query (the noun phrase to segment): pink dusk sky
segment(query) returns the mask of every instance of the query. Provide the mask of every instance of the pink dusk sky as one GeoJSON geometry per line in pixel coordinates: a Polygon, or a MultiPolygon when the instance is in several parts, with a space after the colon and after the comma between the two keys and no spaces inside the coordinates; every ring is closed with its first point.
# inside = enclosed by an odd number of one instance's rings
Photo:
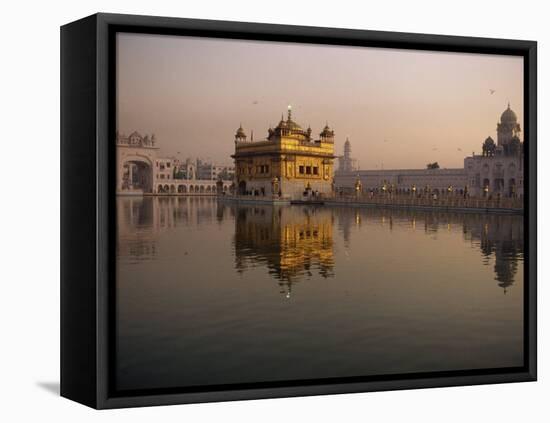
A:
{"type": "Polygon", "coordinates": [[[269,126],[277,124],[288,105],[292,105],[293,119],[305,128],[310,125],[314,134],[319,134],[326,122],[334,129],[336,154],[340,156],[347,136],[352,144],[352,155],[363,169],[424,168],[427,163],[437,161],[442,168],[462,167],[464,157],[480,150],[486,136],[496,137],[496,124],[509,101],[523,129],[523,61],[522,57],[372,48],[215,39],[159,35],[119,34],[117,41],[117,130],[128,134],[135,130],[143,134],[155,134],[162,155],[181,157],[198,157],[229,165],[234,147],[234,134],[240,123],[249,136],[253,130],[255,141],[266,137],[269,126]]]}

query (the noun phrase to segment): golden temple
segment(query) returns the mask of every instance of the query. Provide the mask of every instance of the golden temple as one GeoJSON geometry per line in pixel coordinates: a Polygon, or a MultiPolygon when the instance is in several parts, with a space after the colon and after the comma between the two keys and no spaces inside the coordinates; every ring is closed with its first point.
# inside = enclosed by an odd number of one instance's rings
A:
{"type": "Polygon", "coordinates": [[[235,133],[235,152],[232,156],[235,162],[236,193],[241,196],[246,195],[260,197],[292,200],[307,197],[319,197],[331,193],[333,188],[334,138],[334,132],[327,124],[319,135],[319,139],[313,139],[310,126],[305,130],[292,119],[292,110],[289,105],[286,121],[282,116],[278,125],[274,128],[269,128],[267,138],[260,141],[248,140],[245,132],[241,125],[235,133]]]}

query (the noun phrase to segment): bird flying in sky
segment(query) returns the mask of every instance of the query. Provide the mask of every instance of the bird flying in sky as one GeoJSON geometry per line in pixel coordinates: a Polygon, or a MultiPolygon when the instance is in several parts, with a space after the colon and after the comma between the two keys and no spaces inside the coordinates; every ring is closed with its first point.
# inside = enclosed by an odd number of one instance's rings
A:
{"type": "Polygon", "coordinates": [[[497,91],[494,89],[489,89],[489,91],[491,95],[495,93],[497,91]]]}

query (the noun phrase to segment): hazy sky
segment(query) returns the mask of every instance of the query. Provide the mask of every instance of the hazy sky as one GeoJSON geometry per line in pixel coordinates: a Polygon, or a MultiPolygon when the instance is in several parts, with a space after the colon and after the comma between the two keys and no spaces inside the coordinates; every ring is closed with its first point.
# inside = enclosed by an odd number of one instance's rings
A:
{"type": "Polygon", "coordinates": [[[305,128],[310,124],[316,136],[327,121],[335,131],[336,155],[341,154],[347,136],[352,143],[352,154],[362,169],[424,168],[427,162],[438,161],[441,167],[462,167],[464,156],[481,150],[481,143],[489,135],[496,139],[496,124],[509,101],[523,129],[523,59],[519,57],[284,43],[212,39],[159,35],[119,34],[117,49],[118,129],[128,134],[134,130],[148,134],[155,133],[162,154],[208,158],[220,163],[231,163],[230,155],[234,148],[234,133],[241,122],[248,136],[253,129],[255,140],[265,138],[270,124],[276,125],[290,103],[293,108],[293,119],[305,128]]]}

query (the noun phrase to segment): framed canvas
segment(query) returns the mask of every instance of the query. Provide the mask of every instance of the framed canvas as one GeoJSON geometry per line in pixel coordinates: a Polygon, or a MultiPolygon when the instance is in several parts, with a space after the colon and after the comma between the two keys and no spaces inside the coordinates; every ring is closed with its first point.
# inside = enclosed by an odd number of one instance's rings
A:
{"type": "Polygon", "coordinates": [[[527,381],[536,379],[536,42],[525,41],[105,14],[97,14],[61,27],[61,395],[95,408],[106,408],[527,381]]]}

